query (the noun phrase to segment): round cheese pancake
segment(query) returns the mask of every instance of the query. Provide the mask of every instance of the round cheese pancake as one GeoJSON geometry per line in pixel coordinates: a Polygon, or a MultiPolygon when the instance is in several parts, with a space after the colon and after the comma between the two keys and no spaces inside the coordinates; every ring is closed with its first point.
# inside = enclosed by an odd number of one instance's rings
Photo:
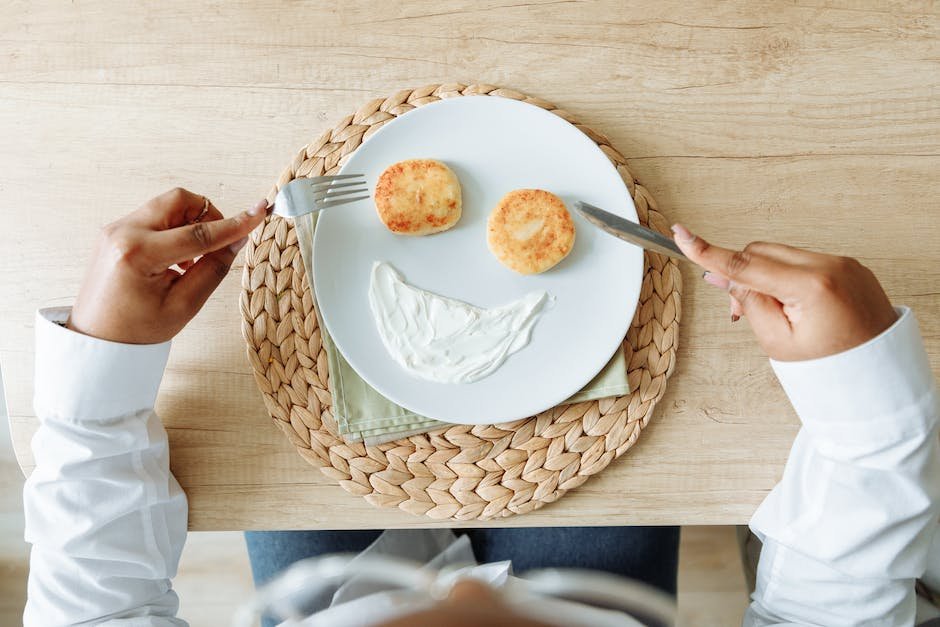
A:
{"type": "Polygon", "coordinates": [[[488,219],[488,245],[491,251],[503,265],[522,274],[533,274],[543,272],[560,262],[572,249],[575,237],[574,223],[563,201],[550,192],[534,189],[519,189],[506,194],[494,208],[488,219]]]}
{"type": "Polygon", "coordinates": [[[428,159],[415,159],[398,162],[388,167],[379,177],[374,194],[376,207],[379,217],[389,230],[395,233],[407,235],[426,235],[446,230],[454,226],[461,217],[462,208],[460,184],[455,174],[443,163],[428,159]]]}

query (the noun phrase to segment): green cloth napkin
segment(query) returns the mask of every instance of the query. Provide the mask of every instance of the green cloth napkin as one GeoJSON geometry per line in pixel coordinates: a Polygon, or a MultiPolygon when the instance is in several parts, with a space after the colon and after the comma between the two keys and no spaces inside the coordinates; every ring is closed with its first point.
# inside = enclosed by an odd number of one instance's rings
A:
{"type": "MultiPolygon", "coordinates": [[[[375,445],[431,430],[448,424],[409,411],[388,400],[359,377],[336,347],[323,324],[317,312],[323,346],[328,358],[331,394],[333,398],[333,413],[338,432],[347,442],[363,442],[368,445],[375,445]]],[[[622,395],[630,393],[623,351],[618,350],[597,376],[580,391],[565,402],[571,403],[622,395]]],[[[318,214],[314,212],[295,219],[299,247],[311,287],[313,282],[312,265],[312,244],[318,214]]]]}

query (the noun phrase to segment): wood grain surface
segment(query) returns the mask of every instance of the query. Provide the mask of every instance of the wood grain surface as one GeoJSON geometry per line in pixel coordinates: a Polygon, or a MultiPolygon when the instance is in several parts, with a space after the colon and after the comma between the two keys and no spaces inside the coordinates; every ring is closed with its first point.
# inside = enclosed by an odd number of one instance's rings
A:
{"type": "MultiPolygon", "coordinates": [[[[120,2],[6,2],[0,11],[0,192],[2,263],[0,282],[0,354],[17,454],[25,473],[31,470],[33,331],[36,308],[73,302],[98,228],[175,184],[208,195],[224,213],[245,209],[265,193],[297,148],[367,100],[401,88],[452,81],[500,84],[553,102],[609,136],[668,216],[728,246],[764,239],[857,256],[878,274],[892,299],[916,310],[935,372],[940,367],[940,9],[934,2],[538,2],[436,1],[342,3],[166,2],[130,6],[120,2]]],[[[692,266],[686,267],[679,364],[653,420],[636,447],[593,480],[550,507],[497,523],[503,525],[744,523],[778,478],[799,423],[744,323],[730,324],[725,296],[704,284],[692,266]]],[[[237,307],[239,262],[230,277],[175,343],[158,405],[171,439],[173,471],[189,496],[191,529],[408,527],[433,525],[428,519],[377,509],[346,493],[304,462],[267,417],[244,355],[237,307]]]]}

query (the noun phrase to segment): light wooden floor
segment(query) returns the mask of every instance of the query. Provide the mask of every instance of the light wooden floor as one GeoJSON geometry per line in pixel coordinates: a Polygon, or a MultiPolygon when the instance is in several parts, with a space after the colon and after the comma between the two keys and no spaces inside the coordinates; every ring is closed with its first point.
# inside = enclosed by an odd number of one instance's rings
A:
{"type": "MultiPolygon", "coordinates": [[[[688,527],[683,529],[680,553],[679,589],[680,625],[692,627],[726,627],[740,624],[746,602],[745,586],[735,543],[734,527],[688,527]]],[[[175,586],[181,598],[181,614],[195,627],[213,627],[228,624],[233,606],[252,591],[249,567],[242,534],[235,532],[192,532],[187,540],[175,586]]],[[[25,601],[28,547],[23,541],[22,476],[13,460],[0,385],[0,625],[19,625],[25,601]]]]}

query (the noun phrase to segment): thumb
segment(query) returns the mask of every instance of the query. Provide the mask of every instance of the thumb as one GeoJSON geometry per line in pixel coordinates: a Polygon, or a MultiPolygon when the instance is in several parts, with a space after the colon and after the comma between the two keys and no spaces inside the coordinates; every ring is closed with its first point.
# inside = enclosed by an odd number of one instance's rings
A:
{"type": "Polygon", "coordinates": [[[788,342],[792,331],[789,321],[784,312],[782,304],[774,298],[731,281],[729,288],[729,293],[738,303],[761,346],[768,355],[773,358],[778,352],[776,348],[788,342]]]}
{"type": "Polygon", "coordinates": [[[188,269],[173,285],[168,295],[168,300],[181,309],[189,311],[191,315],[195,315],[222,281],[226,277],[237,254],[247,241],[247,236],[235,243],[203,256],[188,269]]]}

